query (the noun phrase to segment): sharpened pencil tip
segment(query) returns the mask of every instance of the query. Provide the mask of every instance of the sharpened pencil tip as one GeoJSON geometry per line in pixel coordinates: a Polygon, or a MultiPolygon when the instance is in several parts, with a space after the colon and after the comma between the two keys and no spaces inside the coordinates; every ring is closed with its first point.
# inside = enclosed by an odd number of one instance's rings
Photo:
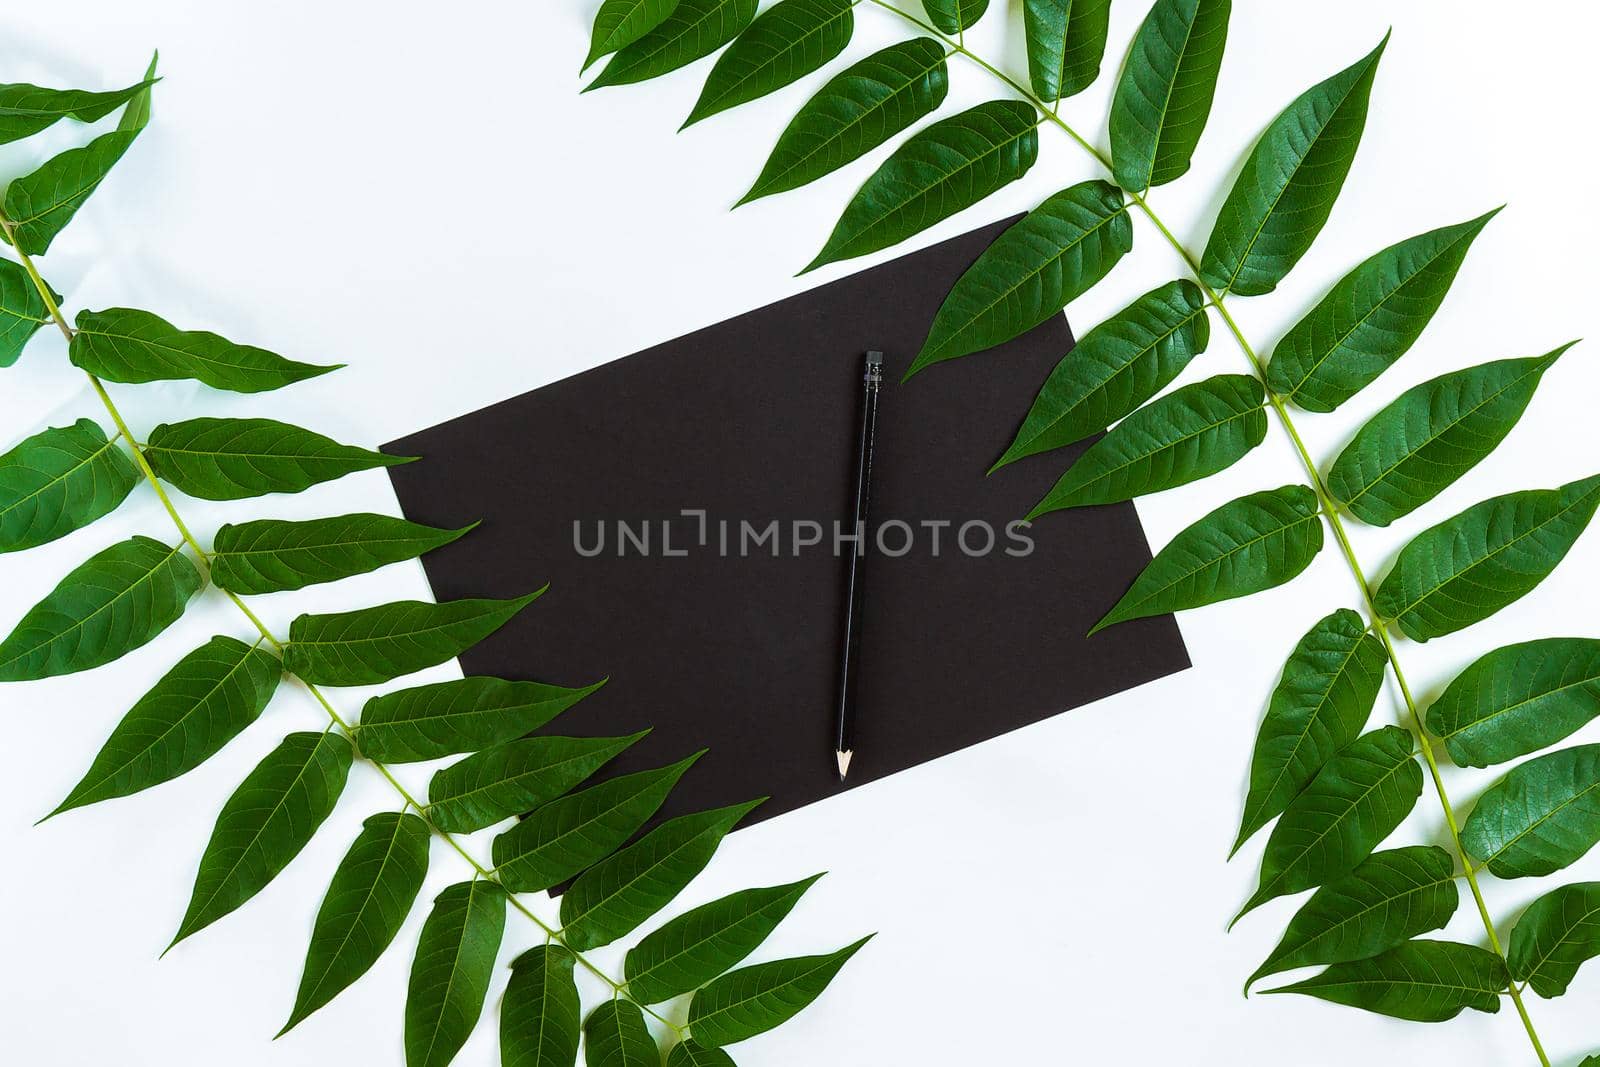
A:
{"type": "Polygon", "coordinates": [[[846,778],[853,753],[850,751],[838,751],[836,754],[840,779],[843,780],[846,778]]]}

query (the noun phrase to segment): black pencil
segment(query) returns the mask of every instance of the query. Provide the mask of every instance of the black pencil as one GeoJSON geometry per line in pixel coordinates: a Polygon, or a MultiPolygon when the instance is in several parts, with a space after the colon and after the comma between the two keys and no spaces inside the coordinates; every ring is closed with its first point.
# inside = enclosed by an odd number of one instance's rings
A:
{"type": "Polygon", "coordinates": [[[845,779],[853,753],[853,734],[864,604],[863,573],[869,538],[867,527],[878,398],[882,381],[883,353],[869,350],[865,356],[861,411],[854,490],[853,531],[856,536],[846,567],[846,603],[837,720],[836,758],[840,780],[845,779]]]}

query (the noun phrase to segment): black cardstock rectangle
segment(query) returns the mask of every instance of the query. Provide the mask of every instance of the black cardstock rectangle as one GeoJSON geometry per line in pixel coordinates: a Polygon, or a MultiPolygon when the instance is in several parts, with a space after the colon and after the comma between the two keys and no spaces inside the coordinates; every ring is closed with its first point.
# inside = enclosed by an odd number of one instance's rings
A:
{"type": "MultiPolygon", "coordinates": [[[[1172,616],[1139,620],[1084,637],[1151,558],[1131,504],[1055,512],[1030,527],[1031,555],[1007,534],[1086,445],[1033,457],[984,475],[1009,442],[1051,368],[1074,343],[1063,315],[986,354],[942,364],[899,384],[945,295],[1009,219],[422,431],[385,447],[424,460],[388,469],[406,517],[445,528],[483,520],[470,536],[427,555],[422,562],[437,598],[508,597],[551,583],[546,596],[460,658],[464,672],[577,686],[609,675],[609,683],[542,731],[587,736],[654,730],[597,778],[664,764],[704,746],[710,751],[684,779],[658,817],[770,796],[749,820],[777,815],[1190,666],[1172,616]],[[908,524],[914,547],[899,557],[876,551],[864,562],[865,610],[854,758],[847,781],[838,781],[832,744],[844,603],[844,560],[834,554],[832,523],[848,526],[864,350],[885,351],[871,515],[888,551],[899,550],[908,524]],[[990,524],[997,548],[977,556],[962,550],[960,528],[973,520],[990,524]],[[765,543],[740,555],[741,521],[759,531],[780,522],[778,555],[765,543]],[[794,521],[822,523],[823,543],[795,552],[794,521]],[[651,554],[619,548],[618,521],[637,534],[648,523],[651,554]],[[603,552],[586,557],[595,546],[599,522],[607,529],[603,552]],[[720,554],[721,523],[729,523],[729,556],[720,554]],[[663,555],[662,522],[676,554],[663,555]]],[[[982,548],[982,531],[971,527],[965,548],[982,548]]]]}

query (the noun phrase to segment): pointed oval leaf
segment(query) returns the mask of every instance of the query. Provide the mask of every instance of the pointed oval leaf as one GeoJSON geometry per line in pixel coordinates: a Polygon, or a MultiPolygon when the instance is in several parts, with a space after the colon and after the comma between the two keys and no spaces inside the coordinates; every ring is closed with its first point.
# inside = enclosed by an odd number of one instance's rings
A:
{"type": "Polygon", "coordinates": [[[652,29],[617,51],[600,74],[584,91],[612,85],[631,84],[651,79],[681,68],[712,53],[745,31],[755,18],[758,0],[680,0],[663,20],[652,29]]]}
{"type": "Polygon", "coordinates": [[[1024,27],[1031,85],[1036,96],[1048,104],[1073,96],[1093,83],[1098,76],[1107,43],[1110,0],[1024,0],[1024,27]]]}
{"type": "Polygon", "coordinates": [[[217,586],[244,595],[286,591],[373,571],[389,564],[412,559],[456,540],[474,528],[470,526],[453,530],[430,527],[381,514],[360,513],[305,521],[260,520],[238,524],[223,524],[214,537],[210,577],[217,586]]]}
{"type": "Polygon", "coordinates": [[[537,683],[478,676],[409,688],[371,698],[365,704],[354,736],[361,750],[371,758],[384,763],[414,762],[487,748],[538,729],[600,687],[603,682],[575,690],[537,683]]]}
{"type": "Polygon", "coordinates": [[[93,421],[83,418],[70,427],[49,428],[24,440],[0,458],[0,552],[17,551],[48,543],[88,525],[117,508],[138,483],[140,475],[129,456],[93,421]]]}
{"type": "Polygon", "coordinates": [[[1527,755],[1561,741],[1600,715],[1600,640],[1580,638],[1556,638],[1515,644],[1489,652],[1456,677],[1427,711],[1427,728],[1442,740],[1452,759],[1460,766],[1482,767],[1527,755]]]}
{"type": "Polygon", "coordinates": [[[1113,98],[1109,128],[1115,177],[1122,187],[1135,193],[1171,181],[1187,172],[1210,112],[1224,54],[1231,8],[1231,0],[1158,0],[1138,30],[1113,98]]]}
{"type": "Polygon", "coordinates": [[[727,973],[697,992],[689,1007],[688,1025],[696,1043],[713,1048],[735,1043],[775,1028],[799,1013],[822,993],[844,964],[872,938],[872,934],[831,954],[785,959],[744,968],[727,973]]]}
{"type": "Polygon", "coordinates": [[[895,244],[976,203],[1027,172],[1037,158],[1037,113],[1021,101],[1003,100],[984,103],[926,127],[902,144],[856,192],[820,253],[801,273],[833,262],[865,255],[895,244]]]}
{"type": "Polygon", "coordinates": [[[1185,280],[1166,284],[1146,294],[1088,332],[1063,357],[1044,384],[1015,440],[992,470],[1023,457],[1070,445],[1101,431],[1132,412],[1175,379],[1194,356],[1206,349],[1209,339],[1209,325],[1200,288],[1192,282],[1185,280]]]}
{"type": "Polygon", "coordinates": [[[141,535],[106,548],[69,573],[45,598],[32,608],[0,646],[0,681],[34,680],[91,669],[111,662],[154,639],[181,616],[189,600],[204,585],[202,576],[181,550],[141,535]]]}
{"type": "Polygon", "coordinates": [[[414,903],[427,872],[430,829],[425,821],[412,814],[389,812],[370,816],[337,868],[317,914],[293,1009],[279,1036],[325,1004],[369,970],[393,940],[414,903]]]}
{"type": "Polygon", "coordinates": [[[922,347],[905,377],[932,364],[991,348],[1019,336],[1057,314],[1069,303],[1101,280],[1132,247],[1132,226],[1119,191],[1107,182],[1093,181],[1076,184],[1051,196],[996,239],[959,279],[937,313],[922,347]]]}
{"type": "Polygon", "coordinates": [[[211,500],[239,500],[271,493],[294,493],[353,472],[411,462],[415,457],[391,456],[340,443],[306,429],[268,419],[206,418],[159,425],[150,432],[144,454],[156,475],[192,497],[211,500]]]}
{"type": "Polygon", "coordinates": [[[1221,209],[1201,260],[1201,275],[1214,289],[1249,296],[1271,292],[1307,251],[1327,221],[1352,164],[1364,129],[1373,79],[1388,36],[1377,48],[1352,66],[1308,90],[1275,119],[1257,143],[1221,209]]]}
{"type": "Polygon", "coordinates": [[[467,1040],[481,1015],[505,927],[506,892],[491,881],[477,879],[452,885],[439,893],[423,926],[410,973],[405,1011],[404,1040],[407,1067],[446,1067],[467,1040]]]}
{"type": "Polygon", "coordinates": [[[942,32],[948,35],[956,35],[975,24],[986,11],[989,0],[924,0],[923,6],[931,22],[942,32]]]}
{"type": "Polygon", "coordinates": [[[529,812],[569,791],[649,732],[645,731],[626,737],[577,738],[563,737],[536,737],[497,745],[434,773],[429,785],[428,817],[441,831],[471,834],[517,814],[529,812]]]}
{"type": "Polygon", "coordinates": [[[1446,374],[1410,389],[1368,421],[1341,453],[1330,470],[1327,483],[1331,496],[1357,517],[1372,525],[1386,526],[1428,502],[1489,455],[1516,425],[1544,374],[1570,344],[1541,357],[1497,361],[1446,374]]]}
{"type": "Polygon", "coordinates": [[[736,1067],[735,1063],[725,1051],[719,1048],[708,1048],[698,1045],[693,1039],[685,1039],[673,1047],[667,1056],[666,1067],[736,1067]]]}
{"type": "Polygon", "coordinates": [[[1419,534],[1402,551],[1374,596],[1374,607],[1383,619],[1393,620],[1408,637],[1421,642],[1465,628],[1488,617],[1527,594],[1554,570],[1587,526],[1600,502],[1599,475],[1554,489],[1525,491],[1488,499],[1419,534]]]}
{"type": "Polygon", "coordinates": [[[631,1001],[615,999],[604,1003],[591,1012],[583,1026],[585,1062],[586,1067],[661,1067],[662,1056],[644,1021],[642,1010],[631,1001]]]}
{"type": "Polygon", "coordinates": [[[353,758],[353,749],[343,737],[334,733],[299,732],[290,734],[254,768],[224,804],[201,859],[189,904],[172,944],[177,943],[240,907],[273,880],[309,841],[333,809],[344,786],[353,758]]]}
{"type": "Polygon", "coordinates": [[[1600,955],[1600,883],[1591,881],[1562,886],[1535,900],[1518,920],[1510,939],[1508,958],[1511,975],[1519,981],[1527,982],[1541,996],[1551,998],[1563,995],[1582,964],[1600,955]]]}
{"type": "Polygon", "coordinates": [[[48,160],[33,172],[13,181],[7,186],[3,200],[4,215],[10,220],[16,244],[29,255],[42,255],[133,143],[139,131],[120,129],[101,135],[82,147],[69,149],[48,160]]]}
{"type": "Polygon", "coordinates": [[[259,348],[235,343],[208,331],[182,331],[149,312],[126,308],[113,308],[98,312],[82,311],[75,318],[76,331],[69,346],[69,358],[74,365],[108,381],[136,384],[161,380],[194,379],[214,388],[246,393],[272,390],[335,370],[341,365],[316,365],[293,361],[259,348]]]}
{"type": "Polygon", "coordinates": [[[173,779],[197,767],[258,718],[271,699],[283,674],[280,662],[264,648],[219,635],[178,661],[125,715],[95,757],[88,771],[50,815],[108,799],[126,796],[173,779]]]}
{"type": "Polygon", "coordinates": [[[1406,943],[1371,959],[1338,964],[1309,979],[1266,992],[1273,993],[1299,993],[1396,1018],[1421,1022],[1447,1021],[1468,1008],[1489,1013],[1497,1012],[1508,981],[1504,962],[1496,954],[1477,947],[1456,943],[1422,939],[1406,943]]]}
{"type": "Polygon", "coordinates": [[[627,953],[625,963],[626,987],[630,996],[642,1003],[658,1003],[695,990],[743,960],[761,944],[793,908],[800,898],[822,875],[817,875],[791,884],[739,891],[686,912],[647,936],[627,953]]]}
{"type": "Polygon", "coordinates": [[[283,651],[286,669],[310,683],[332,685],[359,685],[380,683],[451,659],[493,633],[545,591],[541,590],[510,600],[466,599],[436,604],[417,601],[399,601],[344,613],[299,615],[290,625],[290,638],[283,651]]]}
{"type": "Polygon", "coordinates": [[[581,1030],[579,995],[574,978],[575,956],[561,945],[547,944],[528,950],[512,962],[512,972],[501,1009],[500,1038],[502,1067],[572,1067],[576,1064],[581,1030]]]}
{"type": "Polygon", "coordinates": [[[843,51],[854,32],[854,0],[781,0],[757,17],[718,59],[682,129],[712,115],[769,94],[821,68],[843,51]]]}
{"type": "Polygon", "coordinates": [[[1492,873],[1503,879],[1543,876],[1568,867],[1600,842],[1600,744],[1589,744],[1553,752],[1518,765],[1482,795],[1462,828],[1461,842],[1470,854],[1481,859],[1492,873]]]}
{"type": "Polygon", "coordinates": [[[1267,384],[1274,393],[1308,411],[1330,412],[1372,382],[1413,346],[1443,301],[1473,241],[1498,209],[1471,221],[1430,231],[1384,249],[1352,270],[1278,342],[1267,370],[1267,384]]]}
{"type": "Polygon", "coordinates": [[[63,118],[70,118],[86,123],[98,121],[129,101],[142,90],[153,84],[154,78],[147,79],[120,90],[99,92],[73,89],[50,89],[22,83],[0,85],[0,144],[13,142],[40,132],[63,118]]]}
{"type": "Polygon", "coordinates": [[[20,264],[8,259],[0,259],[0,369],[15,364],[27,343],[38,330],[51,321],[49,309],[31,278],[20,264]]]}
{"type": "Polygon", "coordinates": [[[1124,621],[1204,606],[1266,590],[1288,582],[1308,567],[1324,544],[1316,496],[1307,486],[1291,485],[1242,497],[1219,507],[1178,534],[1150,563],[1115,607],[1091,629],[1090,633],[1124,621]]]}
{"type": "Polygon", "coordinates": [[[599,8],[592,28],[590,49],[580,72],[585,71],[598,59],[626,47],[658,26],[675,8],[680,0],[606,0],[599,8]]]}
{"type": "Polygon", "coordinates": [[[1066,508],[1120,502],[1197,481],[1229,467],[1261,443],[1266,434],[1265,393],[1259,379],[1249,375],[1221,375],[1177,389],[1133,413],[1092,446],[1071,467],[1027,517],[1030,522],[1043,514],[1066,508]]]}
{"type": "Polygon", "coordinates": [[[948,73],[944,49],[930,38],[920,37],[876,51],[833,78],[806,103],[785,129],[755,182],[739,203],[797,188],[845,166],[940,107],[948,92],[948,73]]]}
{"type": "Polygon", "coordinates": [[[1381,643],[1356,612],[1343,608],[1317,622],[1293,649],[1274,691],[1256,741],[1250,772],[1250,785],[1233,853],[1260,828],[1283,812],[1337,752],[1358,738],[1369,718],[1383,681],[1388,658],[1381,643]]]}
{"type": "Polygon", "coordinates": [[[129,100],[117,125],[118,131],[136,134],[148,126],[152,112],[152,93],[155,82],[160,80],[155,77],[159,58],[159,51],[155,51],[145,73],[145,82],[137,89],[129,100]]]}

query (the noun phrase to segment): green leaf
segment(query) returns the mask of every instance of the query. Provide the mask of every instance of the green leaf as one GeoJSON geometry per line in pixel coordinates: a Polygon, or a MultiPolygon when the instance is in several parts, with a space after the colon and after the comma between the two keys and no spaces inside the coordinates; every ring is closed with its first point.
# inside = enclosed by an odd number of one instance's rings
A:
{"type": "Polygon", "coordinates": [[[957,35],[977,22],[986,11],[989,0],[924,0],[923,5],[930,21],[942,32],[948,35],[957,35]]]}
{"type": "Polygon", "coordinates": [[[1487,618],[1528,593],[1555,569],[1590,521],[1600,500],[1599,475],[1554,489],[1525,491],[1488,499],[1419,534],[1404,548],[1374,596],[1374,607],[1383,619],[1393,620],[1408,637],[1421,642],[1459,630],[1487,618]]]}
{"type": "Polygon", "coordinates": [[[481,1015],[505,927],[506,892],[488,880],[476,879],[451,885],[438,895],[424,924],[410,974],[405,1010],[404,1039],[407,1067],[446,1067],[465,1043],[481,1015]]]}
{"type": "Polygon", "coordinates": [[[1133,413],[1085,452],[1027,516],[1029,522],[1044,514],[1061,509],[1118,502],[1200,480],[1231,466],[1264,440],[1267,425],[1264,390],[1259,380],[1249,375],[1221,375],[1177,389],[1133,413]]]}
{"type": "Polygon", "coordinates": [[[1209,342],[1209,325],[1200,288],[1186,280],[1169,283],[1145,294],[1080,338],[1054,369],[1035,400],[1014,442],[991,470],[1030,455],[1070,445],[1096,433],[1129,414],[1169,384],[1209,342]]]}
{"type": "Polygon", "coordinates": [[[688,1024],[696,1042],[713,1048],[735,1043],[775,1028],[801,1012],[823,992],[841,968],[873,935],[868,936],[831,954],[785,959],[744,968],[723,975],[697,992],[689,1007],[688,1024]]]}
{"type": "Polygon", "coordinates": [[[137,536],[101,551],[68,574],[45,598],[30,610],[0,645],[0,681],[25,681],[78,672],[104,665],[151,641],[181,616],[189,599],[203,586],[203,578],[181,551],[146,537],[137,536]]]}
{"type": "Polygon", "coordinates": [[[1210,112],[1225,49],[1231,6],[1230,0],[1158,0],[1138,30],[1113,97],[1109,128],[1115,176],[1122,187],[1135,193],[1171,181],[1187,172],[1210,112]]]}
{"type": "Polygon", "coordinates": [[[667,1057],[666,1067],[737,1067],[729,1055],[721,1049],[701,1047],[691,1039],[686,1039],[673,1047],[667,1057]]]}
{"type": "Polygon", "coordinates": [[[159,59],[159,50],[153,53],[145,74],[145,83],[133,94],[118,123],[118,131],[135,134],[146,128],[151,118],[153,85],[159,80],[155,77],[159,59]]]}
{"type": "Polygon", "coordinates": [[[572,1067],[576,1063],[580,1037],[580,999],[574,978],[575,956],[561,945],[547,944],[530,949],[512,962],[512,972],[500,1014],[501,1067],[572,1067]]]}
{"type": "Polygon", "coordinates": [[[630,996],[643,1003],[659,1003],[698,988],[749,956],[793,909],[800,898],[822,874],[785,885],[743,890],[690,910],[648,935],[627,953],[625,964],[626,986],[630,996]]]}
{"type": "Polygon", "coordinates": [[[415,457],[391,456],[340,443],[309,430],[268,419],[200,418],[158,426],[149,434],[144,454],[156,475],[191,496],[211,500],[239,500],[271,493],[294,493],[350,473],[411,462],[415,457]]]}
{"type": "Polygon", "coordinates": [[[246,595],[285,591],[373,571],[391,563],[412,559],[458,539],[474,527],[450,530],[424,526],[386,515],[361,513],[304,521],[259,520],[237,525],[225,523],[214,535],[211,578],[219,587],[246,595]]]}
{"type": "Polygon", "coordinates": [[[1591,881],[1562,886],[1535,900],[1518,920],[1510,939],[1508,961],[1512,978],[1529,983],[1540,996],[1551,998],[1564,995],[1581,964],[1600,955],[1600,883],[1591,881]]]}
{"type": "Polygon", "coordinates": [[[128,454],[110,440],[96,423],[83,418],[70,427],[49,428],[23,441],[0,458],[0,552],[17,551],[48,543],[86,526],[117,508],[139,482],[139,474],[128,454]]]}
{"type": "Polygon", "coordinates": [[[259,717],[278,686],[282,672],[280,662],[266,650],[229,637],[217,636],[179,661],[126,714],[95,757],[87,773],[50,814],[132,794],[173,779],[198,766],[259,717]]]}
{"type": "Polygon", "coordinates": [[[70,118],[86,123],[96,122],[129,101],[141,90],[153,84],[154,79],[148,78],[121,90],[99,92],[71,89],[50,89],[22,83],[0,85],[0,144],[13,142],[40,132],[63,118],[70,118]]]}
{"type": "Polygon", "coordinates": [[[561,914],[564,941],[578,952],[604,946],[636,929],[668,904],[708,864],[723,838],[747,813],[764,801],[759,800],[669,819],[638,840],[584,872],[562,897],[561,914]]]}
{"type": "Polygon", "coordinates": [[[627,46],[657,27],[675,8],[680,0],[605,0],[597,13],[592,29],[590,50],[579,73],[587,70],[596,60],[627,46]]]}
{"type": "Polygon", "coordinates": [[[50,322],[50,312],[32,279],[21,265],[9,259],[0,259],[0,367],[8,367],[16,363],[27,343],[40,328],[50,322]]]}
{"type": "Polygon", "coordinates": [[[336,870],[317,915],[293,1010],[279,1037],[326,1003],[368,971],[396,936],[420,890],[427,871],[430,831],[426,822],[412,814],[389,812],[370,816],[336,870]]]}
{"type": "Polygon", "coordinates": [[[1340,750],[1286,808],[1269,838],[1262,863],[1259,887],[1233,921],[1270,900],[1326,884],[1351,872],[1407,817],[1421,794],[1424,775],[1414,755],[1413,737],[1401,727],[1389,726],[1369,732],[1340,750]]]}
{"type": "Polygon", "coordinates": [[[1445,926],[1460,903],[1453,858],[1446,850],[1433,846],[1412,846],[1372,854],[1348,875],[1316,891],[1292,919],[1280,943],[1246,983],[1246,988],[1263,977],[1300,967],[1342,963],[1371,958],[1397,946],[1415,936],[1445,926]]]}
{"type": "Polygon", "coordinates": [[[1290,581],[1308,566],[1324,544],[1316,496],[1307,486],[1291,485],[1230,500],[1181,532],[1157,554],[1120,601],[1088,633],[1125,621],[1204,606],[1266,590],[1290,581]]]}
{"type": "Polygon", "coordinates": [[[74,365],[108,381],[135,384],[161,380],[194,379],[214,388],[246,393],[272,390],[335,370],[344,365],[314,365],[290,360],[259,348],[235,343],[207,331],[182,331],[151,313],[128,308],[113,308],[98,312],[82,311],[75,318],[76,331],[69,347],[69,358],[74,365]]]}
{"type": "Polygon", "coordinates": [[[1555,638],[1510,645],[1489,652],[1457,676],[1427,710],[1427,728],[1442,740],[1452,759],[1460,766],[1483,767],[1527,755],[1561,741],[1600,715],[1600,640],[1580,638],[1555,638]]]}
{"type": "Polygon", "coordinates": [[[629,1001],[614,999],[602,1004],[591,1013],[583,1026],[586,1067],[662,1067],[662,1054],[647,1029],[640,1007],[629,1001]]]}
{"type": "Polygon", "coordinates": [[[69,149],[48,160],[32,173],[16,179],[7,186],[3,200],[3,210],[20,249],[31,255],[42,255],[133,143],[139,131],[121,129],[101,135],[82,147],[69,149]]]}
{"type": "Polygon", "coordinates": [[[384,763],[413,762],[482,749],[536,730],[604,684],[572,689],[526,681],[511,681],[490,677],[471,677],[409,688],[371,698],[365,704],[354,738],[367,756],[384,763]]]}
{"type": "Polygon", "coordinates": [[[1379,639],[1369,632],[1360,614],[1342,608],[1319,621],[1295,646],[1273,693],[1255,745],[1250,774],[1250,784],[1239,831],[1229,858],[1258,830],[1280,814],[1303,791],[1329,759],[1359,736],[1370,716],[1383,680],[1388,658],[1379,639]]]}
{"type": "Polygon", "coordinates": [[[169,948],[241,906],[265,887],[301,850],[332,811],[342,791],[353,760],[353,749],[343,737],[334,733],[292,732],[252,770],[223,806],[201,859],[188,908],[169,948]]]}
{"type": "Polygon", "coordinates": [[[1372,525],[1386,526],[1426,503],[1487,457],[1514,427],[1530,401],[1543,375],[1570,344],[1540,357],[1497,361],[1446,374],[1409,389],[1365,424],[1333,464],[1327,481],[1330,494],[1355,516],[1372,525]]]}
{"type": "Polygon", "coordinates": [[[1201,275],[1214,289],[1246,296],[1270,293],[1307,251],[1327,221],[1352,164],[1364,128],[1373,80],[1387,37],[1363,59],[1304,93],[1273,121],[1255,147],[1221,209],[1201,261],[1201,275]]]}
{"type": "Polygon", "coordinates": [[[1055,193],[996,239],[959,279],[937,313],[922,347],[905,378],[932,364],[992,348],[1018,336],[1050,318],[1101,280],[1132,247],[1132,228],[1119,191],[1107,182],[1089,181],[1055,193]]]}
{"type": "Polygon", "coordinates": [[[930,38],[920,37],[889,46],[862,59],[829,81],[802,107],[783,132],[756,181],[738,204],[803,186],[850,163],[940,107],[948,92],[948,72],[943,48],[930,38]]]}
{"type": "Polygon", "coordinates": [[[1266,993],[1298,993],[1400,1019],[1422,1022],[1448,1021],[1467,1008],[1494,1014],[1500,1008],[1500,994],[1509,986],[1504,963],[1496,954],[1474,946],[1426,939],[1408,942],[1371,959],[1338,964],[1311,978],[1266,993]]]}
{"type": "Polygon", "coordinates": [[[399,601],[337,614],[302,614],[291,623],[289,643],[283,649],[286,668],[309,683],[332,685],[359,685],[380,683],[451,659],[493,633],[544,592],[542,588],[530,594],[509,600],[463,599],[438,604],[416,601],[399,601]]]}
{"type": "Polygon", "coordinates": [[[1037,115],[1031,106],[1016,100],[989,101],[923,128],[898,148],[858,190],[816,258],[802,270],[802,274],[829,263],[865,255],[891,246],[974,204],[1027,172],[1037,158],[1037,115]]]}
{"type": "Polygon", "coordinates": [[[663,20],[647,33],[617,51],[600,75],[585,88],[585,92],[605,86],[636,83],[654,78],[678,69],[710,54],[742,33],[755,19],[758,0],[680,0],[663,20]]]}
{"type": "Polygon", "coordinates": [[[1430,231],[1386,248],[1352,270],[1278,342],[1267,370],[1267,385],[1276,394],[1311,412],[1330,412],[1372,382],[1410,350],[1441,305],[1473,241],[1498,209],[1471,221],[1430,231]]]}
{"type": "Polygon", "coordinates": [[[1600,744],[1588,744],[1550,753],[1518,765],[1480,797],[1462,829],[1461,842],[1470,854],[1481,859],[1491,872],[1502,879],[1543,876],[1569,866],[1600,842],[1600,744]]]}
{"type": "Polygon", "coordinates": [[[704,753],[697,753],[676,764],[615,778],[547,804],[496,837],[491,850],[501,884],[513,892],[537,892],[571,879],[611,853],[636,832],[663,803],[683,773],[704,753]]]}
{"type": "Polygon", "coordinates": [[[854,0],[781,0],[758,17],[717,60],[696,103],[680,130],[712,115],[769,94],[819,69],[843,52],[854,31],[854,0]]]}
{"type": "Polygon", "coordinates": [[[509,817],[531,811],[569,791],[649,732],[645,731],[627,737],[603,738],[537,737],[494,746],[436,772],[429,783],[429,820],[446,832],[469,833],[486,828],[509,817]]]}
{"type": "Polygon", "coordinates": [[[1024,30],[1028,55],[1030,82],[1036,96],[1048,104],[1072,96],[1086,88],[1097,78],[1107,44],[1110,0],[1024,0],[1024,30]]]}

